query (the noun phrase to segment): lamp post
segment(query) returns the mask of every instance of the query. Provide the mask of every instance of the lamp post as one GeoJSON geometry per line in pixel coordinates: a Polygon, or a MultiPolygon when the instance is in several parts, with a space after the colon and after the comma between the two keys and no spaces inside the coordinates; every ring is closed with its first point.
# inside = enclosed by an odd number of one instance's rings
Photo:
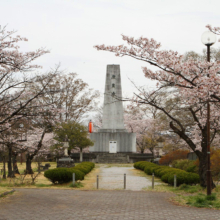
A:
{"type": "MultiPolygon", "coordinates": [[[[211,178],[210,161],[210,109],[209,98],[207,101],[207,164],[207,195],[211,195],[211,178]]],[[[202,43],[207,46],[207,61],[210,62],[210,47],[216,42],[216,38],[215,34],[209,31],[207,31],[203,33],[201,39],[202,43]]],[[[209,78],[209,75],[208,76],[209,78]]]]}

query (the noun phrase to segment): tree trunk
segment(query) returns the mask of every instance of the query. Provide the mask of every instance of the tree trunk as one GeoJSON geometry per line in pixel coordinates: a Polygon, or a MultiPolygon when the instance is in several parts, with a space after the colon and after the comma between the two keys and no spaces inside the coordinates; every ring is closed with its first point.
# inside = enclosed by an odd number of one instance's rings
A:
{"type": "Polygon", "coordinates": [[[13,173],[16,174],[20,174],[18,169],[17,162],[17,158],[16,160],[17,156],[17,153],[14,152],[13,155],[13,160],[12,158],[13,166],[13,173]]]}
{"type": "Polygon", "coordinates": [[[8,176],[6,176],[11,178],[14,177],[14,174],[12,170],[12,146],[10,145],[8,145],[8,176]]]}
{"type": "Polygon", "coordinates": [[[34,173],[31,167],[31,164],[33,159],[36,154],[37,156],[37,154],[41,148],[43,139],[46,131],[46,128],[45,128],[41,136],[41,139],[39,141],[36,149],[32,154],[28,153],[27,152],[26,159],[26,174],[32,174],[34,173]]]}
{"type": "MultiPolygon", "coordinates": [[[[201,147],[202,151],[196,150],[196,146],[190,138],[186,135],[184,131],[179,130],[178,128],[174,126],[173,122],[170,122],[170,128],[183,139],[194,152],[195,152],[199,159],[199,169],[200,185],[203,187],[207,187],[207,173],[208,165],[207,146],[207,127],[205,126],[202,130],[202,134],[201,138],[202,140],[201,147]]],[[[212,176],[211,178],[211,187],[212,189],[216,187],[213,181],[212,176]]]]}
{"type": "Polygon", "coordinates": [[[81,147],[80,150],[80,162],[83,162],[83,155],[81,147]]]}
{"type": "Polygon", "coordinates": [[[29,152],[26,157],[26,174],[33,174],[33,171],[31,166],[32,160],[32,158],[29,154],[29,152]]]}
{"type": "MultiPolygon", "coordinates": [[[[207,153],[201,153],[201,151],[198,157],[199,157],[199,171],[200,181],[200,185],[203,187],[207,187],[207,171],[208,165],[207,161],[208,161],[207,157],[207,153]]],[[[214,189],[216,187],[213,181],[212,176],[211,177],[211,188],[214,189]]]]}
{"type": "Polygon", "coordinates": [[[6,163],[5,158],[5,154],[3,157],[3,179],[6,179],[6,170],[5,165],[6,163]]]}
{"type": "Polygon", "coordinates": [[[153,158],[155,158],[154,149],[152,147],[148,149],[151,151],[153,158]]]}

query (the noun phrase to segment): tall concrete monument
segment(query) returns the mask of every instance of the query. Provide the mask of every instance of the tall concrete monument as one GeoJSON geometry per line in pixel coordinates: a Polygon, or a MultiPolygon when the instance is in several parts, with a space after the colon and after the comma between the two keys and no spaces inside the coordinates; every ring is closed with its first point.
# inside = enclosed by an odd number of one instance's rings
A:
{"type": "Polygon", "coordinates": [[[122,101],[119,100],[122,96],[121,82],[120,69],[120,65],[107,65],[106,81],[105,85],[104,104],[103,113],[102,128],[97,132],[91,133],[90,137],[94,142],[94,146],[90,148],[90,152],[101,152],[118,153],[125,152],[129,153],[136,152],[136,133],[129,133],[125,128],[124,123],[123,112],[123,108],[122,101]]]}

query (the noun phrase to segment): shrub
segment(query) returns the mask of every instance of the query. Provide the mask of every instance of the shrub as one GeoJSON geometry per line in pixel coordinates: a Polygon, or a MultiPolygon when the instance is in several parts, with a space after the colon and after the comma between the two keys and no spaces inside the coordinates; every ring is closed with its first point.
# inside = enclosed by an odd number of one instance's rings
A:
{"type": "Polygon", "coordinates": [[[134,165],[135,168],[137,169],[144,170],[145,166],[151,164],[153,164],[147,161],[138,161],[140,162],[136,162],[134,165]]]}
{"type": "MultiPolygon", "coordinates": [[[[78,180],[84,180],[84,178],[85,174],[81,171],[75,168],[68,168],[69,170],[67,171],[71,172],[71,176],[74,172],[75,174],[75,178],[76,182],[78,180]]],[[[70,182],[72,179],[71,177],[71,179],[70,182]]]]}
{"type": "Polygon", "coordinates": [[[183,159],[187,159],[187,154],[190,152],[187,150],[178,150],[170,152],[164,156],[159,160],[159,164],[163,165],[167,165],[171,164],[174,160],[183,159]]]}
{"type": "Polygon", "coordinates": [[[84,174],[80,171],[78,170],[74,170],[71,168],[57,168],[53,169],[50,169],[44,172],[44,176],[48,178],[52,183],[63,183],[70,182],[72,179],[72,173],[75,173],[75,176],[76,180],[82,180],[84,178],[84,174]]]}
{"type": "Polygon", "coordinates": [[[60,168],[50,169],[44,172],[44,176],[48,178],[52,183],[56,183],[58,182],[59,184],[64,183],[70,182],[72,179],[72,174],[75,173],[75,180],[83,180],[85,175],[86,174],[88,173],[94,168],[95,164],[90,162],[83,162],[72,168],[60,168]]]}
{"type": "Polygon", "coordinates": [[[190,160],[186,159],[181,159],[179,160],[174,160],[172,163],[172,167],[184,170],[188,172],[197,173],[198,173],[198,166],[197,166],[195,161],[190,160]]]}
{"type": "Polygon", "coordinates": [[[149,162],[141,161],[143,162],[138,162],[134,164],[134,167],[138,169],[144,170],[145,173],[149,175],[153,174],[154,172],[155,176],[160,177],[162,181],[168,183],[172,185],[174,185],[174,175],[176,175],[177,179],[177,184],[178,186],[185,183],[186,184],[195,184],[199,183],[200,179],[198,174],[187,172],[180,169],[168,167],[169,166],[160,166],[149,162]]]}
{"type": "Polygon", "coordinates": [[[172,185],[175,185],[169,182],[169,178],[172,177],[174,180],[174,175],[178,173],[178,170],[170,169],[168,170],[165,171],[167,172],[163,173],[165,174],[161,176],[161,180],[166,183],[168,183],[172,185]]]}
{"type": "Polygon", "coordinates": [[[83,172],[85,174],[89,173],[89,172],[94,168],[95,164],[91,162],[83,162],[81,163],[74,167],[74,168],[79,170],[83,172]]]}
{"type": "Polygon", "coordinates": [[[194,173],[198,173],[198,167],[195,165],[191,165],[193,166],[189,166],[186,170],[188,172],[194,173]]]}
{"type": "Polygon", "coordinates": [[[157,168],[159,166],[153,163],[151,163],[149,164],[146,166],[145,165],[144,171],[146,174],[151,175],[152,175],[153,171],[153,168],[157,168]]]}
{"type": "Polygon", "coordinates": [[[216,150],[212,150],[211,153],[211,159],[210,157],[211,165],[212,174],[214,177],[218,177],[220,174],[220,149],[216,150]]]}
{"type": "Polygon", "coordinates": [[[145,161],[140,161],[135,163],[134,164],[134,168],[139,169],[140,169],[140,164],[144,162],[147,162],[145,161]]]}

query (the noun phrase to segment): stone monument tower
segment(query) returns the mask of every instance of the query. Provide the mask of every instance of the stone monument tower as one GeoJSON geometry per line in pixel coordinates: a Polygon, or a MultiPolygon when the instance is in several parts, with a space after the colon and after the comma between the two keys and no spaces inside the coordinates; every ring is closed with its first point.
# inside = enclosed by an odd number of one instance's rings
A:
{"type": "Polygon", "coordinates": [[[91,133],[90,137],[94,142],[94,146],[90,148],[90,152],[102,152],[117,153],[121,152],[128,153],[136,152],[136,134],[127,132],[124,126],[123,109],[122,101],[120,101],[122,95],[121,82],[120,69],[120,65],[107,65],[106,81],[105,85],[104,104],[103,113],[102,128],[97,132],[91,133]]]}

